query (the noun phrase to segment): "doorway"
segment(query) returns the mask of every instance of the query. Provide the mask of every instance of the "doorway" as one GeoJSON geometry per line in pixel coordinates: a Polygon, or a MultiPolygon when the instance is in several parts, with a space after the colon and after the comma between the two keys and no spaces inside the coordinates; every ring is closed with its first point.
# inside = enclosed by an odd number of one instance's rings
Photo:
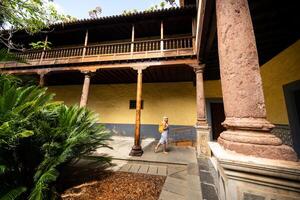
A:
{"type": "Polygon", "coordinates": [[[300,156],[300,80],[293,82],[283,86],[284,93],[286,106],[287,107],[288,117],[293,143],[293,147],[296,152],[299,158],[300,156]]]}
{"type": "Polygon", "coordinates": [[[212,139],[213,140],[217,140],[218,136],[219,138],[220,133],[222,133],[225,129],[222,125],[221,123],[224,122],[225,118],[224,108],[223,103],[219,102],[212,102],[210,103],[211,121],[212,139]]]}

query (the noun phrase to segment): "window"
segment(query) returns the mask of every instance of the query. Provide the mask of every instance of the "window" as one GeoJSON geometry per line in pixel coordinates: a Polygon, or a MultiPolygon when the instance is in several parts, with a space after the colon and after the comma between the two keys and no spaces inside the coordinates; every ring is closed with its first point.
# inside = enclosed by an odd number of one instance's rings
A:
{"type": "MultiPolygon", "coordinates": [[[[136,109],[136,100],[130,100],[129,103],[129,109],[136,109]]],[[[144,102],[142,99],[141,104],[141,108],[142,110],[144,106],[144,102]]]]}

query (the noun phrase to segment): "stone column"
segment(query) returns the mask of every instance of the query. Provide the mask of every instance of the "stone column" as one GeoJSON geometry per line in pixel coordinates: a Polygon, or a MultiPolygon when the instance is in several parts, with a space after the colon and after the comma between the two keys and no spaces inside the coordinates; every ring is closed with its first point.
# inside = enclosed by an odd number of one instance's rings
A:
{"type": "Polygon", "coordinates": [[[232,150],[243,154],[266,158],[296,161],[297,157],[295,153],[291,147],[282,144],[281,140],[269,132],[275,126],[266,120],[266,111],[262,86],[256,45],[253,27],[247,0],[216,0],[217,27],[218,33],[218,43],[220,68],[223,98],[226,118],[223,125],[227,130],[222,133],[217,141],[226,149],[232,150]]]}
{"type": "Polygon", "coordinates": [[[40,87],[44,87],[45,85],[45,74],[44,73],[40,73],[39,76],[39,85],[40,87]]]}
{"type": "Polygon", "coordinates": [[[138,69],[137,72],[138,72],[137,79],[137,87],[136,106],[136,115],[135,132],[134,145],[130,153],[131,156],[141,156],[143,153],[143,151],[141,147],[140,136],[141,115],[141,111],[142,93],[142,69],[138,69]]]}
{"type": "Polygon", "coordinates": [[[204,90],[204,83],[203,74],[205,65],[203,64],[194,66],[193,65],[196,76],[196,101],[197,119],[195,127],[196,128],[197,136],[197,144],[196,146],[198,155],[203,155],[210,156],[210,150],[208,144],[209,139],[210,129],[207,122],[206,115],[206,106],[204,90]]]}
{"type": "Polygon", "coordinates": [[[80,103],[80,107],[85,107],[87,104],[89,91],[90,83],[91,76],[91,72],[89,72],[83,71],[85,72],[81,72],[84,73],[84,80],[82,92],[80,103]]]}

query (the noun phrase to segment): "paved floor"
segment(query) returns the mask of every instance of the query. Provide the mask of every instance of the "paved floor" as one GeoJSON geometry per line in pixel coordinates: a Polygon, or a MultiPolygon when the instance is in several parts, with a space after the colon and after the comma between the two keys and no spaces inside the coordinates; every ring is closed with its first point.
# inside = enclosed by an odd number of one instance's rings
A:
{"type": "Polygon", "coordinates": [[[134,157],[128,156],[133,143],[133,138],[123,137],[113,137],[113,141],[111,141],[109,145],[113,147],[113,150],[107,149],[98,149],[95,155],[107,155],[113,158],[112,162],[114,165],[109,169],[117,171],[122,171],[134,173],[142,173],[146,174],[166,176],[166,180],[162,189],[159,200],[199,200],[203,199],[212,200],[218,200],[215,190],[212,178],[210,174],[209,167],[205,158],[201,158],[197,160],[195,149],[191,147],[185,147],[169,146],[169,154],[163,154],[162,152],[154,153],[154,149],[156,142],[152,139],[143,140],[142,145],[144,153],[141,157],[134,157]]]}
{"type": "Polygon", "coordinates": [[[131,137],[114,136],[109,144],[114,149],[102,149],[104,148],[98,149],[95,153],[95,155],[109,155],[115,159],[124,160],[133,160],[138,161],[157,162],[167,163],[180,164],[187,164],[191,162],[195,162],[196,158],[195,151],[193,147],[184,147],[170,146],[168,149],[169,153],[165,154],[161,153],[161,148],[158,153],[154,153],[154,150],[156,143],[154,139],[146,139],[142,140],[142,147],[145,153],[140,157],[133,157],[129,156],[129,153],[133,144],[133,138],[131,137]]]}
{"type": "Polygon", "coordinates": [[[212,173],[212,166],[210,165],[209,164],[210,161],[206,158],[205,157],[202,157],[198,158],[199,173],[200,175],[201,187],[202,191],[206,191],[202,193],[203,200],[219,200],[215,186],[214,180],[211,171],[212,173]]]}

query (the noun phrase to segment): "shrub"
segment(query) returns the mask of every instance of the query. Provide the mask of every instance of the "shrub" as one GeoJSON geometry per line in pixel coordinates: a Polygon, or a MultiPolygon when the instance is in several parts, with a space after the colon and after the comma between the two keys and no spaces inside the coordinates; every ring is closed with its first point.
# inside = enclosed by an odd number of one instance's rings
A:
{"type": "MultiPolygon", "coordinates": [[[[46,88],[40,88],[36,86],[20,86],[20,81],[9,76],[2,75],[0,78],[0,180],[1,184],[0,191],[0,200],[5,199],[22,199],[39,200],[56,199],[55,182],[63,166],[90,154],[98,148],[107,147],[106,141],[109,140],[110,134],[103,126],[97,123],[98,119],[97,115],[87,109],[76,106],[68,107],[60,103],[51,101],[54,95],[46,93],[46,88]]],[[[109,159],[102,157],[101,161],[109,161],[109,159]]]]}

